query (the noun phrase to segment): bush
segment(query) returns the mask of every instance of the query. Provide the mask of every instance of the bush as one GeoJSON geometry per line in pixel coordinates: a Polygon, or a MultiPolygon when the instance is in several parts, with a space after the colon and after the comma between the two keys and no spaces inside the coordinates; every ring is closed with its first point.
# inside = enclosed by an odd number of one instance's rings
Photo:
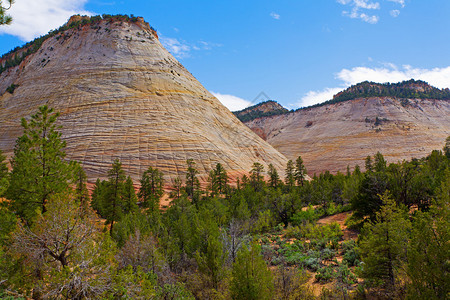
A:
{"type": "Polygon", "coordinates": [[[316,272],[315,278],[317,281],[324,282],[328,282],[334,279],[336,275],[332,267],[331,266],[328,266],[318,269],[317,274],[316,272]]]}

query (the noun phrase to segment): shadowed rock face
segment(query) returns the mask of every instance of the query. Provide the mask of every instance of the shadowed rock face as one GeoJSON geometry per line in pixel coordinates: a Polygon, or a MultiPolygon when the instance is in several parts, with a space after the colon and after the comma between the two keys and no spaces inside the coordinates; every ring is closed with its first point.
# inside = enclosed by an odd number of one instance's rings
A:
{"type": "Polygon", "coordinates": [[[400,160],[424,157],[434,150],[443,148],[446,137],[450,135],[450,101],[446,100],[415,99],[403,100],[385,97],[361,98],[334,104],[330,104],[319,107],[299,110],[294,113],[256,119],[245,124],[252,129],[288,158],[293,160],[301,154],[309,175],[327,170],[345,172],[348,164],[352,169],[357,164],[363,168],[365,157],[380,151],[389,162],[396,162],[400,160]]]}
{"type": "Polygon", "coordinates": [[[136,183],[148,166],[157,167],[165,173],[168,180],[183,175],[186,169],[186,159],[191,158],[196,162],[201,178],[205,180],[209,171],[219,162],[234,176],[250,171],[252,162],[271,163],[281,171],[285,165],[287,159],[244,125],[197,81],[161,44],[156,35],[145,22],[109,22],[104,20],[94,25],[85,25],[78,29],[70,29],[46,40],[37,52],[29,56],[18,66],[0,74],[0,148],[11,157],[16,138],[22,134],[20,119],[36,112],[38,106],[47,104],[61,113],[59,120],[63,138],[67,143],[68,159],[80,161],[87,173],[90,183],[98,177],[104,178],[114,159],[119,157],[126,171],[136,183]],[[12,83],[18,86],[12,94],[5,91],[12,83]]]}

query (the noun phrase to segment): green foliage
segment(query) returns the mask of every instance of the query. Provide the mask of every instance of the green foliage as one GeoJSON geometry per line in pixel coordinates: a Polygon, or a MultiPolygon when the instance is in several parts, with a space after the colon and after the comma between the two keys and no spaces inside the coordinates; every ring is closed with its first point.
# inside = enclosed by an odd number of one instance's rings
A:
{"type": "Polygon", "coordinates": [[[302,186],[304,185],[305,177],[307,173],[307,171],[304,165],[303,160],[299,155],[298,157],[296,160],[295,168],[294,177],[297,183],[297,185],[302,186]]]}
{"type": "Polygon", "coordinates": [[[12,21],[12,17],[5,12],[9,9],[10,9],[12,4],[13,4],[13,0],[6,0],[7,4],[8,2],[8,7],[7,7],[3,5],[2,1],[0,1],[0,25],[9,25],[12,21]]]}
{"type": "Polygon", "coordinates": [[[260,246],[254,242],[248,247],[244,246],[238,253],[236,261],[233,265],[232,273],[231,288],[230,286],[232,299],[244,299],[248,300],[255,299],[272,299],[274,290],[272,275],[265,262],[260,254],[260,246]]]}
{"type": "Polygon", "coordinates": [[[187,161],[187,165],[188,167],[186,173],[186,187],[185,189],[187,194],[191,199],[193,203],[197,205],[200,198],[201,191],[200,190],[200,185],[199,181],[197,177],[198,171],[195,167],[195,163],[193,159],[188,159],[187,161]]]}
{"type": "Polygon", "coordinates": [[[293,161],[291,160],[289,160],[286,167],[285,174],[285,184],[290,188],[292,188],[294,186],[295,182],[294,171],[295,173],[293,161]]]}
{"type": "Polygon", "coordinates": [[[259,191],[263,188],[264,184],[264,178],[263,174],[264,170],[264,166],[258,162],[254,162],[256,163],[253,163],[252,169],[250,172],[250,183],[254,189],[255,191],[259,191]]]}
{"type": "Polygon", "coordinates": [[[13,84],[12,84],[8,87],[7,87],[6,91],[11,94],[13,94],[15,90],[18,86],[19,85],[13,84]]]}
{"type": "MultiPolygon", "coordinates": [[[[410,79],[412,80],[395,83],[386,83],[382,84],[365,81],[352,86],[334,96],[332,100],[326,101],[322,103],[311,106],[309,108],[338,103],[359,98],[380,97],[389,97],[401,99],[427,99],[450,100],[450,89],[440,89],[430,86],[424,81],[417,80],[410,79]],[[423,87],[423,91],[415,89],[416,85],[423,87]]],[[[401,105],[406,106],[408,102],[403,101],[401,105]]]]}
{"type": "Polygon", "coordinates": [[[140,182],[141,186],[138,195],[144,208],[148,208],[150,212],[155,212],[159,211],[160,204],[160,200],[164,192],[164,184],[163,173],[156,168],[149,167],[143,174],[140,182]]]}
{"type": "Polygon", "coordinates": [[[450,250],[450,169],[446,170],[446,181],[442,182],[439,196],[427,212],[417,211],[412,222],[412,235],[408,250],[408,257],[407,274],[411,281],[408,287],[408,299],[443,299],[448,298],[450,291],[450,265],[448,261],[450,250]]]}
{"type": "Polygon", "coordinates": [[[274,100],[269,100],[249,107],[240,111],[233,112],[238,119],[242,122],[246,122],[259,118],[273,116],[283,114],[289,112],[288,110],[282,107],[276,109],[272,109],[268,111],[265,111],[258,108],[268,103],[273,103],[277,104],[274,100]]]}
{"type": "Polygon", "coordinates": [[[410,224],[405,211],[398,207],[386,192],[381,198],[383,205],[380,210],[376,215],[375,221],[366,223],[360,236],[360,252],[363,263],[362,276],[371,285],[377,286],[381,285],[391,291],[395,288],[403,263],[406,259],[408,239],[408,233],[410,224]]]}
{"type": "Polygon", "coordinates": [[[0,197],[2,197],[8,188],[9,184],[9,178],[8,169],[6,161],[6,157],[4,156],[2,151],[0,149],[0,197]]]}
{"type": "Polygon", "coordinates": [[[46,212],[46,204],[49,198],[53,195],[67,190],[69,186],[74,180],[74,175],[76,168],[74,163],[65,161],[66,155],[64,151],[66,144],[61,138],[61,133],[57,131],[58,128],[55,123],[59,114],[53,112],[53,110],[45,105],[40,107],[37,113],[31,116],[31,120],[22,119],[22,126],[24,129],[24,134],[18,138],[14,151],[14,156],[11,161],[12,169],[10,179],[10,184],[6,193],[6,197],[11,200],[12,207],[18,214],[28,222],[31,222],[38,212],[46,212]]]}
{"type": "Polygon", "coordinates": [[[333,268],[330,266],[325,266],[327,267],[319,268],[317,271],[316,276],[315,274],[315,279],[320,282],[328,282],[332,280],[336,277],[336,275],[333,268]]]}

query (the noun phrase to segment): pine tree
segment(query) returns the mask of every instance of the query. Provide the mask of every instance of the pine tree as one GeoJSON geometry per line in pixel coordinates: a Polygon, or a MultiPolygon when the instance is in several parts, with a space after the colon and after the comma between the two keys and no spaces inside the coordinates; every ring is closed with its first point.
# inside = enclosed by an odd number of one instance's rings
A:
{"type": "Polygon", "coordinates": [[[270,186],[274,188],[278,187],[279,183],[280,183],[280,179],[277,171],[273,165],[271,164],[269,164],[268,177],[269,175],[269,182],[270,186]]]}
{"type": "Polygon", "coordinates": [[[274,291],[273,277],[264,260],[260,253],[260,247],[255,241],[248,247],[245,246],[238,252],[237,257],[232,269],[231,292],[232,299],[259,300],[272,299],[274,291]]]}
{"type": "Polygon", "coordinates": [[[122,196],[124,191],[125,175],[124,171],[123,171],[121,162],[117,158],[112,165],[112,169],[108,173],[109,178],[106,186],[106,190],[104,194],[104,197],[101,202],[102,209],[108,222],[110,222],[110,234],[112,234],[114,222],[118,221],[122,215],[123,211],[121,205],[122,196]]]}
{"type": "Polygon", "coordinates": [[[128,214],[134,212],[138,209],[137,204],[137,198],[133,182],[130,176],[128,176],[125,182],[123,187],[123,191],[121,197],[121,207],[123,214],[128,214]]]}
{"type": "Polygon", "coordinates": [[[360,252],[363,263],[362,276],[371,286],[382,286],[392,293],[395,289],[398,276],[406,261],[410,223],[407,216],[407,211],[400,209],[386,192],[381,198],[383,205],[378,213],[377,211],[375,221],[366,223],[360,237],[360,252]]]}
{"type": "Polygon", "coordinates": [[[444,148],[443,149],[444,153],[447,157],[448,158],[450,159],[450,137],[449,135],[446,139],[444,148]]]}
{"type": "MultiPolygon", "coordinates": [[[[263,165],[257,162],[255,162],[252,167],[252,169],[250,172],[250,183],[253,187],[255,191],[259,191],[262,187],[264,183],[264,176],[263,178],[264,167],[263,165]]],[[[243,184],[244,182],[244,176],[243,178],[243,184]]]]}
{"type": "Polygon", "coordinates": [[[45,105],[39,108],[37,114],[31,116],[31,120],[22,119],[22,125],[24,129],[24,134],[18,138],[14,151],[14,156],[11,162],[12,168],[10,184],[6,194],[7,198],[11,200],[13,208],[21,217],[30,222],[36,214],[37,211],[45,212],[47,202],[50,196],[67,190],[69,186],[74,180],[74,175],[76,168],[74,163],[65,161],[66,154],[64,151],[66,144],[61,138],[61,133],[57,131],[58,128],[55,123],[59,115],[45,105]]]}
{"type": "Polygon", "coordinates": [[[7,4],[8,2],[8,7],[4,6],[3,5],[2,1],[0,0],[0,25],[7,25],[11,23],[12,21],[12,17],[6,14],[6,11],[11,8],[11,6],[13,2],[13,0],[6,0],[7,4]]]}
{"type": "Polygon", "coordinates": [[[4,194],[8,187],[9,186],[8,169],[6,161],[6,157],[3,154],[1,150],[0,151],[0,197],[4,194]]]}
{"type": "Polygon", "coordinates": [[[287,164],[285,174],[286,172],[285,183],[290,189],[295,185],[295,179],[294,174],[295,170],[294,169],[294,165],[292,160],[289,160],[287,164]]]}
{"type": "Polygon", "coordinates": [[[302,156],[299,156],[296,161],[295,171],[294,176],[297,183],[297,185],[302,186],[304,185],[304,182],[307,171],[304,165],[303,160],[301,157],[302,156]]]}
{"type": "Polygon", "coordinates": [[[210,183],[210,188],[213,195],[217,194],[221,194],[225,193],[227,185],[228,180],[228,176],[226,171],[220,163],[217,163],[215,169],[214,169],[210,171],[209,179],[210,183]]]}
{"type": "Polygon", "coordinates": [[[195,176],[198,174],[198,170],[195,167],[195,163],[193,159],[188,159],[187,161],[188,169],[187,167],[186,180],[186,191],[187,195],[191,198],[192,202],[197,205],[200,195],[200,184],[198,178],[195,176]]]}
{"type": "Polygon", "coordinates": [[[154,212],[159,211],[160,204],[160,200],[164,192],[164,184],[163,173],[156,168],[149,167],[144,173],[140,181],[141,186],[138,195],[142,202],[144,208],[149,208],[150,212],[154,212]]]}
{"type": "Polygon", "coordinates": [[[82,207],[87,208],[89,204],[89,192],[86,185],[87,178],[86,174],[81,166],[77,164],[75,174],[75,184],[76,182],[75,191],[75,199],[82,207]]]}
{"type": "Polygon", "coordinates": [[[450,236],[450,168],[445,171],[445,179],[442,183],[436,199],[429,208],[429,211],[417,211],[413,219],[412,236],[409,244],[407,274],[411,281],[408,287],[408,295],[410,299],[446,299],[450,293],[450,274],[449,270],[450,236]]]}

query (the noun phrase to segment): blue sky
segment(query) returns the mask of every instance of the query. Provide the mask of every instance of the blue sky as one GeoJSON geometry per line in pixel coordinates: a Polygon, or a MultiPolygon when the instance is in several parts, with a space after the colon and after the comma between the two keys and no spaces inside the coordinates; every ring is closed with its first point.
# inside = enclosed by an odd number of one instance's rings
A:
{"type": "Polygon", "coordinates": [[[173,0],[130,0],[126,1],[106,0],[17,0],[10,11],[15,20],[13,25],[0,27],[0,53],[4,53],[35,37],[61,25],[73,14],[131,14],[144,17],[158,32],[163,43],[201,83],[231,109],[241,109],[252,102],[261,91],[288,108],[296,108],[328,100],[334,94],[350,85],[366,80],[381,82],[395,82],[412,78],[424,80],[439,88],[450,87],[450,0],[325,0],[237,1],[233,0],[199,1],[173,0]]]}

